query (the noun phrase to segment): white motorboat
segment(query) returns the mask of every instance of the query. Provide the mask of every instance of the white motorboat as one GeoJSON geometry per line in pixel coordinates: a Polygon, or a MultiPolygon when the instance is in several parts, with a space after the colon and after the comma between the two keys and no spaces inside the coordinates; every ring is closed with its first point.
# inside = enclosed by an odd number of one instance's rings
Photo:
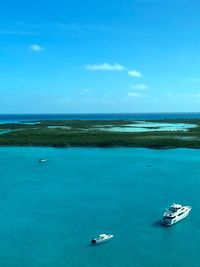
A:
{"type": "Polygon", "coordinates": [[[99,237],[96,238],[91,241],[92,244],[97,244],[102,243],[111,239],[114,235],[108,234],[100,234],[99,237]]]}
{"type": "Polygon", "coordinates": [[[47,160],[46,158],[42,158],[38,160],[39,163],[43,163],[48,161],[47,160]]]}
{"type": "Polygon", "coordinates": [[[181,206],[183,205],[173,203],[168,210],[167,208],[163,215],[163,223],[166,225],[172,225],[178,222],[188,216],[188,215],[192,208],[191,206],[181,206]]]}

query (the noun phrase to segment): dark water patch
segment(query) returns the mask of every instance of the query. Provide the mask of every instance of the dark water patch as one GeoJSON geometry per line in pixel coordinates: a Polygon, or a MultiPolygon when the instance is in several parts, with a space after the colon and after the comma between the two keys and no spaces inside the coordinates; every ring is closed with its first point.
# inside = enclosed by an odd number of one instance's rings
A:
{"type": "Polygon", "coordinates": [[[200,113],[112,113],[105,113],[101,114],[0,114],[0,123],[10,123],[19,122],[17,123],[28,121],[54,120],[150,120],[171,119],[199,119],[200,117],[200,113]]]}

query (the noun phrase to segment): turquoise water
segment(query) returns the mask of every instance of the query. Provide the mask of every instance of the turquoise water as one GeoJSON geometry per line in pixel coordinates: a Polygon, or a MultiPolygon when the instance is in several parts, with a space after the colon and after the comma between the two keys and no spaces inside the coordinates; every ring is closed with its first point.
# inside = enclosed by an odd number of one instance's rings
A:
{"type": "Polygon", "coordinates": [[[198,127],[199,126],[195,124],[181,123],[167,123],[153,122],[149,122],[143,121],[141,122],[135,122],[134,124],[130,124],[124,125],[121,127],[105,127],[99,126],[101,127],[97,128],[103,131],[120,132],[154,132],[173,131],[188,131],[189,129],[198,127]]]}
{"type": "Polygon", "coordinates": [[[76,114],[0,114],[0,124],[2,123],[27,122],[33,121],[48,120],[125,120],[147,120],[168,119],[190,119],[188,118],[195,119],[199,119],[200,117],[200,113],[191,112],[187,113],[179,112],[181,113],[174,113],[170,112],[172,113],[104,113],[76,114]]]}
{"type": "Polygon", "coordinates": [[[13,130],[8,129],[4,130],[5,129],[0,129],[0,135],[1,135],[13,132],[21,131],[21,129],[13,130]]]}
{"type": "Polygon", "coordinates": [[[8,133],[13,132],[13,130],[1,130],[0,128],[0,135],[8,133]]]}
{"type": "Polygon", "coordinates": [[[52,129],[64,129],[68,130],[72,128],[71,127],[65,126],[47,126],[47,128],[52,129]]]}
{"type": "Polygon", "coordinates": [[[1,213],[0,228],[0,267],[121,267],[164,267],[168,266],[181,267],[199,267],[200,263],[200,207],[199,203],[200,189],[200,150],[179,149],[175,150],[156,150],[121,148],[108,149],[82,148],[64,149],[42,148],[0,148],[0,209],[1,213]],[[159,224],[164,209],[173,202],[191,205],[193,209],[187,219],[171,227],[164,227],[159,224]],[[109,242],[93,247],[89,243],[92,238],[103,232],[114,234],[114,238],[109,242]],[[38,164],[38,158],[48,158],[48,163],[38,164]]]}

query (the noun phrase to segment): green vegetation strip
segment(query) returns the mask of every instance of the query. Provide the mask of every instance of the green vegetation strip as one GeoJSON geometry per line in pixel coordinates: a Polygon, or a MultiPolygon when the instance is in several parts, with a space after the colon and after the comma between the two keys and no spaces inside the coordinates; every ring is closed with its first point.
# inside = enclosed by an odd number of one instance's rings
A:
{"type": "Polygon", "coordinates": [[[103,131],[97,128],[99,127],[103,128],[114,127],[123,127],[124,125],[133,124],[134,122],[129,120],[99,121],[42,121],[33,125],[13,123],[11,124],[4,124],[0,125],[0,130],[12,130],[14,131],[0,135],[0,146],[40,146],[63,147],[135,147],[158,148],[200,148],[200,119],[192,120],[179,120],[173,120],[165,120],[147,121],[145,122],[176,123],[187,123],[196,124],[197,128],[192,128],[185,131],[177,131],[147,132],[119,132],[103,131]],[[57,127],[59,128],[48,128],[48,126],[63,126],[67,128],[57,127]]]}

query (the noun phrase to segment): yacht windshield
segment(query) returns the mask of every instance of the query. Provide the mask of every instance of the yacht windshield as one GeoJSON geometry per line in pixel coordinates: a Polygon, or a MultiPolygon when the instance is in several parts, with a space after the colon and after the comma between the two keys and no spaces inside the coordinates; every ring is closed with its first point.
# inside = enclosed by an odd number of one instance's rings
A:
{"type": "Polygon", "coordinates": [[[172,207],[170,207],[169,211],[172,212],[176,212],[178,210],[176,208],[172,207]]]}

